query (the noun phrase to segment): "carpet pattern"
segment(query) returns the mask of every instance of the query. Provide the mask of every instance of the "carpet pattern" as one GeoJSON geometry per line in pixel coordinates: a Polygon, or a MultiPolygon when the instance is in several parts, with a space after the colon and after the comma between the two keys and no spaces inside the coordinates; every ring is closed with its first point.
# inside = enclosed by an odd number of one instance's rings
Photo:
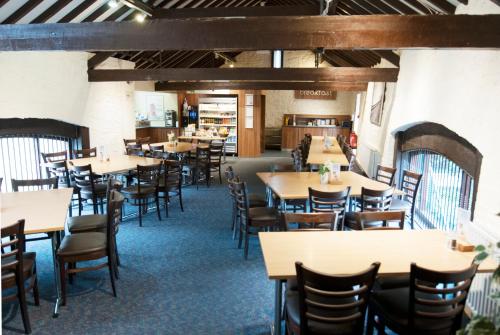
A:
{"type": "MultiPolygon", "coordinates": [[[[33,334],[268,334],[273,319],[274,299],[274,284],[267,278],[261,251],[256,238],[252,238],[248,261],[243,260],[243,252],[232,239],[231,224],[231,204],[225,184],[221,185],[217,182],[209,188],[202,186],[197,191],[195,187],[184,188],[184,214],[180,210],[178,200],[174,198],[170,207],[170,218],[165,218],[162,210],[162,221],[158,221],[155,211],[146,214],[142,229],[135,218],[125,220],[121,225],[117,240],[121,259],[120,278],[116,283],[118,298],[113,298],[107,269],[78,274],[73,285],[68,285],[67,306],[61,307],[58,319],[51,318],[55,293],[53,277],[53,268],[49,240],[34,242],[27,245],[28,251],[36,251],[41,299],[41,306],[31,304],[28,308],[33,334]]],[[[277,152],[260,159],[239,159],[229,158],[224,168],[230,164],[248,185],[251,192],[264,192],[264,186],[254,174],[259,171],[269,171],[269,164],[290,162],[289,155],[277,152]]],[[[17,302],[2,304],[2,329],[4,334],[18,334],[24,332],[17,302]]],[[[32,302],[32,297],[28,294],[28,300],[32,302]]]]}

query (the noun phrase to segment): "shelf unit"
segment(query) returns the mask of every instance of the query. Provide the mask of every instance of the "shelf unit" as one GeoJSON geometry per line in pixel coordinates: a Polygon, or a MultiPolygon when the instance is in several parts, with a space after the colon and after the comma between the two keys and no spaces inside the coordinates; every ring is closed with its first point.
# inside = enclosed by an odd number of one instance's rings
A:
{"type": "Polygon", "coordinates": [[[229,135],[226,140],[226,152],[228,153],[237,154],[237,137],[238,131],[237,127],[238,119],[238,101],[237,97],[199,97],[198,106],[199,127],[207,129],[213,127],[218,130],[222,127],[226,127],[229,131],[229,135]]]}

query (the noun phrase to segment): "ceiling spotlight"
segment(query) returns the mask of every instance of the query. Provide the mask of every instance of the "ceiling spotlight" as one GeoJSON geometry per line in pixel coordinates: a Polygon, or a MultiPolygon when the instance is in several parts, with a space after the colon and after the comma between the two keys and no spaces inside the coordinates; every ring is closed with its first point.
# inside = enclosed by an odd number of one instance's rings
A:
{"type": "Polygon", "coordinates": [[[137,22],[141,23],[145,21],[145,17],[147,16],[141,13],[137,13],[139,14],[136,14],[135,19],[137,22]]]}
{"type": "Polygon", "coordinates": [[[230,68],[234,68],[234,64],[232,62],[229,66],[230,68]]]}
{"type": "Polygon", "coordinates": [[[118,1],[116,0],[109,0],[111,1],[107,1],[109,2],[107,3],[109,7],[114,8],[116,8],[118,5],[118,1]]]}

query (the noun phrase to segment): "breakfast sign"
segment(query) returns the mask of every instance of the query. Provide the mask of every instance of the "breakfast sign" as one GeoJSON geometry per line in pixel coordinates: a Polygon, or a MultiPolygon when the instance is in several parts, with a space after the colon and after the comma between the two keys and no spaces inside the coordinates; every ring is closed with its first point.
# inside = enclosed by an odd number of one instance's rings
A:
{"type": "Polygon", "coordinates": [[[295,99],[316,99],[331,100],[335,100],[336,98],[336,91],[326,90],[295,90],[295,99]]]}

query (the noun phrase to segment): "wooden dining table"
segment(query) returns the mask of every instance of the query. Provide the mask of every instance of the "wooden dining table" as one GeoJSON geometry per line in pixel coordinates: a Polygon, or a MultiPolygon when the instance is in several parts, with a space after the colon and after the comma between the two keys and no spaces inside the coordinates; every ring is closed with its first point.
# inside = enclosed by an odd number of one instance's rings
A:
{"type": "MultiPolygon", "coordinates": [[[[176,142],[175,144],[172,142],[160,142],[158,143],[154,143],[150,145],[155,146],[159,146],[163,145],[164,151],[169,153],[178,154],[186,153],[197,148],[198,147],[203,148],[207,148],[210,146],[207,144],[200,144],[184,142],[176,142]]],[[[143,150],[149,150],[149,144],[143,144],[142,147],[143,150]]]]}
{"type": "Polygon", "coordinates": [[[16,222],[20,219],[25,219],[25,226],[24,230],[26,235],[45,233],[49,236],[51,240],[54,271],[54,277],[56,289],[56,298],[54,310],[54,316],[57,316],[61,295],[59,279],[58,263],[56,257],[56,252],[59,244],[64,234],[66,220],[68,208],[70,204],[73,192],[72,188],[33,191],[0,193],[0,223],[2,228],[6,227],[16,222]]]}
{"type": "Polygon", "coordinates": [[[131,170],[136,169],[138,165],[146,166],[161,163],[161,159],[120,154],[115,155],[110,155],[109,160],[105,159],[101,159],[98,157],[94,157],[74,159],[68,161],[68,167],[70,170],[74,166],[82,166],[91,164],[93,173],[104,175],[118,173],[131,170]]]}
{"type": "Polygon", "coordinates": [[[323,164],[327,161],[340,164],[342,166],[349,166],[349,162],[346,157],[342,151],[338,142],[335,137],[329,137],[331,144],[331,146],[327,149],[324,144],[324,138],[321,136],[312,136],[312,139],[307,160],[307,164],[318,165],[323,164]]]}
{"type": "MultiPolygon", "coordinates": [[[[379,276],[390,277],[409,273],[412,261],[423,267],[439,271],[455,271],[467,268],[473,262],[476,252],[462,252],[448,248],[447,237],[445,232],[437,230],[385,230],[381,231],[319,231],[297,232],[260,232],[259,237],[268,278],[275,281],[275,297],[274,334],[281,334],[282,285],[285,280],[296,276],[295,262],[300,261],[307,267],[319,272],[335,275],[346,275],[356,273],[366,269],[374,262],[380,262],[379,276]]],[[[493,272],[497,266],[496,262],[490,257],[481,263],[478,272],[493,272]]]]}

